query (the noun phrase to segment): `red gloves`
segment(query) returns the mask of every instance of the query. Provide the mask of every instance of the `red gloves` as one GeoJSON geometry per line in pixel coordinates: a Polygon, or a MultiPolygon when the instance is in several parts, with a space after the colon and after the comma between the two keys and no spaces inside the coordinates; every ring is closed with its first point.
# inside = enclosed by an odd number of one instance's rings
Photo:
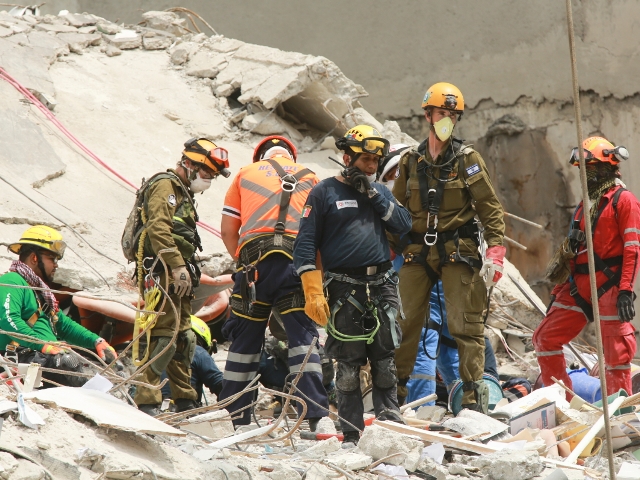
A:
{"type": "Polygon", "coordinates": [[[492,246],[487,249],[485,259],[482,267],[479,273],[481,277],[486,275],[485,284],[486,282],[487,287],[493,287],[502,277],[503,267],[503,263],[506,252],[506,247],[502,246],[492,246]]]}
{"type": "Polygon", "coordinates": [[[109,363],[118,358],[118,356],[114,348],[107,343],[103,338],[99,338],[96,342],[95,348],[98,355],[101,359],[109,363]]]}

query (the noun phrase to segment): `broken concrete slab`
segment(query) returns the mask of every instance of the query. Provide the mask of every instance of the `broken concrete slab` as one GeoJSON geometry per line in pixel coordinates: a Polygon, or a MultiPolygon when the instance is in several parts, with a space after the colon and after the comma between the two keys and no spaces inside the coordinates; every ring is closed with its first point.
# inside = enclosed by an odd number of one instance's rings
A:
{"type": "Polygon", "coordinates": [[[14,472],[18,467],[18,461],[10,453],[4,452],[0,452],[0,477],[4,480],[9,480],[14,472]]]}
{"type": "Polygon", "coordinates": [[[67,411],[85,416],[100,426],[124,431],[176,436],[183,436],[187,434],[169,426],[108,394],[94,390],[69,387],[56,387],[24,394],[24,399],[31,399],[39,403],[52,404],[67,411]]]}
{"type": "Polygon", "coordinates": [[[103,38],[112,45],[122,50],[127,50],[139,48],[142,44],[142,36],[133,30],[124,29],[114,35],[102,34],[103,38]]]}
{"type": "Polygon", "coordinates": [[[147,27],[168,32],[179,37],[187,32],[187,21],[176,14],[172,12],[158,11],[149,11],[142,14],[142,17],[147,27]]]}
{"type": "Polygon", "coordinates": [[[105,21],[99,21],[96,25],[97,30],[102,33],[109,35],[114,35],[118,33],[124,29],[117,24],[105,21]]]}
{"type": "Polygon", "coordinates": [[[142,39],[142,44],[145,50],[160,50],[169,48],[175,40],[175,36],[168,34],[164,32],[153,32],[149,31],[144,33],[142,39]]]}
{"type": "Polygon", "coordinates": [[[13,29],[8,27],[2,26],[0,24],[0,38],[8,37],[14,34],[15,33],[13,29]]]}
{"type": "Polygon", "coordinates": [[[446,466],[444,466],[436,462],[428,456],[424,456],[420,461],[415,469],[421,472],[426,473],[436,478],[436,480],[447,480],[449,472],[446,466]]]}
{"type": "Polygon", "coordinates": [[[353,471],[365,468],[371,464],[373,460],[371,456],[353,452],[348,452],[337,455],[333,455],[327,458],[327,462],[331,463],[346,470],[353,471]]]}
{"type": "Polygon", "coordinates": [[[187,71],[187,75],[194,76],[201,78],[215,78],[219,72],[228,66],[228,58],[226,55],[204,49],[201,49],[190,58],[187,71]]]}
{"type": "Polygon", "coordinates": [[[505,450],[474,458],[470,462],[471,465],[479,468],[481,473],[485,475],[489,475],[493,480],[528,480],[540,474],[544,470],[544,466],[537,452],[525,451],[505,450]]]}
{"type": "Polygon", "coordinates": [[[398,454],[393,457],[386,459],[385,463],[396,465],[401,465],[409,471],[414,471],[419,463],[424,445],[422,441],[417,438],[391,431],[377,425],[366,427],[357,447],[364,453],[371,456],[375,461],[393,454],[398,454]]]}
{"type": "Polygon", "coordinates": [[[341,450],[341,442],[335,436],[330,438],[316,443],[301,453],[302,456],[310,458],[322,458],[326,456],[331,453],[341,450]]]}
{"type": "Polygon", "coordinates": [[[34,28],[40,30],[47,32],[59,33],[70,32],[74,33],[77,32],[77,28],[67,25],[55,25],[42,23],[38,23],[34,28]]]}
{"type": "Polygon", "coordinates": [[[93,15],[85,13],[80,14],[78,13],[67,13],[64,15],[59,16],[65,19],[70,25],[77,28],[81,27],[92,26],[96,24],[99,19],[93,15]]]}
{"type": "Polygon", "coordinates": [[[68,45],[71,52],[81,54],[89,45],[96,46],[102,42],[102,35],[94,33],[60,33],[56,36],[68,45]]]}
{"type": "Polygon", "coordinates": [[[172,64],[177,65],[182,65],[188,61],[190,57],[196,53],[200,47],[199,43],[191,42],[183,42],[178,44],[170,51],[171,55],[171,60],[172,64]]]}
{"type": "Polygon", "coordinates": [[[295,127],[272,112],[258,112],[253,114],[244,116],[241,123],[242,128],[253,133],[264,135],[280,135],[284,134],[295,142],[302,142],[303,136],[295,127]]]}

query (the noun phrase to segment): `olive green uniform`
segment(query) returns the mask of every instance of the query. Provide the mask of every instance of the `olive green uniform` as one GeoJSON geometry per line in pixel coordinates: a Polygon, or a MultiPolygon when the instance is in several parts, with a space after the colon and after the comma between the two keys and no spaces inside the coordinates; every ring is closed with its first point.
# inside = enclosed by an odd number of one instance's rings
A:
{"type": "MultiPolygon", "coordinates": [[[[460,376],[463,382],[476,382],[482,379],[484,364],[484,334],[483,311],[486,307],[487,293],[483,278],[479,276],[479,269],[459,261],[447,262],[440,268],[440,259],[437,246],[432,245],[425,261],[443,282],[448,328],[458,345],[460,362],[459,367],[460,376]]],[[[504,235],[503,209],[496,195],[483,160],[471,147],[462,146],[445,184],[438,215],[437,233],[450,232],[469,224],[477,214],[484,227],[484,237],[489,247],[502,244],[504,235]]],[[[418,263],[405,263],[399,273],[402,305],[406,318],[400,320],[404,338],[396,354],[399,383],[398,395],[407,397],[406,382],[412,372],[417,354],[420,336],[429,308],[430,293],[433,283],[424,266],[418,263]]],[[[426,245],[421,237],[434,225],[434,215],[429,218],[428,211],[422,208],[418,170],[418,164],[426,160],[416,149],[410,149],[402,156],[399,166],[399,176],[394,183],[393,194],[411,213],[412,223],[411,243],[402,250],[406,260],[421,253],[426,245]]],[[[474,258],[477,267],[480,260],[476,243],[469,237],[459,239],[458,250],[453,239],[443,244],[448,257],[458,251],[461,256],[474,258]]],[[[440,168],[432,168],[428,180],[429,189],[435,189],[440,177],[440,168]]],[[[465,391],[462,403],[475,403],[474,391],[465,391]]],[[[435,164],[442,164],[444,152],[450,147],[447,143],[435,164]]],[[[402,245],[399,237],[391,238],[393,248],[402,245]]],[[[424,153],[428,163],[433,163],[426,144],[424,153]]]]}
{"type": "MultiPolygon", "coordinates": [[[[185,265],[192,257],[199,242],[196,230],[196,221],[197,217],[190,192],[185,193],[173,170],[168,170],[174,175],[162,174],[149,185],[144,194],[144,210],[147,216],[144,256],[155,258],[157,252],[166,249],[172,250],[161,255],[170,270],[185,265]]],[[[191,305],[189,297],[182,297],[172,294],[170,298],[179,314],[178,328],[179,332],[176,343],[161,357],[143,372],[140,381],[155,385],[159,385],[161,372],[166,369],[173,400],[182,399],[197,400],[197,394],[190,382],[191,374],[190,364],[195,350],[195,335],[191,328],[191,305]]],[[[170,302],[167,301],[152,330],[149,348],[151,358],[158,354],[170,341],[176,327],[176,316],[170,302]]],[[[161,391],[138,386],[134,400],[138,405],[147,404],[160,404],[162,400],[161,391]]],[[[161,271],[161,264],[159,260],[156,269],[159,274],[161,287],[166,288],[166,274],[161,271]]],[[[151,261],[147,259],[145,266],[150,267],[151,261]]]]}

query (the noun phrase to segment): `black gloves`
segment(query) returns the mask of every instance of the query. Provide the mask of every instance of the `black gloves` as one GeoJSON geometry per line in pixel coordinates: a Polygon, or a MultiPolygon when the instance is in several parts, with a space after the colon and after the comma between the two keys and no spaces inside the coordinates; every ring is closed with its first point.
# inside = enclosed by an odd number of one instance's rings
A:
{"type": "Polygon", "coordinates": [[[361,193],[366,194],[371,187],[366,175],[362,171],[355,167],[347,167],[342,173],[342,175],[345,179],[346,183],[350,185],[354,188],[361,193]]]}
{"type": "Polygon", "coordinates": [[[620,322],[629,322],[634,319],[635,313],[633,302],[636,296],[633,292],[625,290],[620,290],[618,294],[617,305],[617,309],[620,322]]]}
{"type": "Polygon", "coordinates": [[[555,301],[556,297],[556,295],[550,295],[550,301],[548,305],[547,309],[545,313],[545,314],[549,315],[548,314],[552,306],[555,301]]]}

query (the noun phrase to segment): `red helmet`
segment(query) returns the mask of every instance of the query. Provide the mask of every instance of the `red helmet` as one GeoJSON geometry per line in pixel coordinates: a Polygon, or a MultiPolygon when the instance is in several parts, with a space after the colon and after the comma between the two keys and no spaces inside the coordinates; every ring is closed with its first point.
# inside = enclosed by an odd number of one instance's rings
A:
{"type": "Polygon", "coordinates": [[[274,147],[282,147],[290,153],[294,163],[297,159],[297,150],[293,143],[288,139],[284,137],[276,135],[265,137],[265,138],[258,143],[254,150],[253,157],[253,163],[254,163],[264,159],[262,157],[267,150],[274,147]]]}

